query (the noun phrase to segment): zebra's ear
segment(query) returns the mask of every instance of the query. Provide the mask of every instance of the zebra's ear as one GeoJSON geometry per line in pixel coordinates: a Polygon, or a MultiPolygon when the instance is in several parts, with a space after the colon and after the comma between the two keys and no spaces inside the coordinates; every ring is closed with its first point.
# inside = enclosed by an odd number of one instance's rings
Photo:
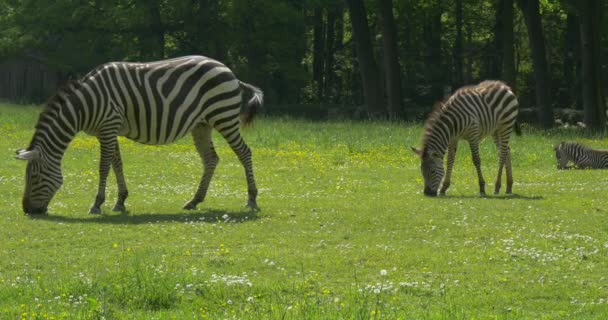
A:
{"type": "Polygon", "coordinates": [[[40,157],[39,151],[35,149],[33,150],[28,151],[21,149],[16,151],[17,155],[15,158],[21,160],[25,160],[29,161],[39,159],[40,157]]]}
{"type": "Polygon", "coordinates": [[[410,147],[413,152],[419,156],[422,156],[422,150],[414,147],[410,147]]]}

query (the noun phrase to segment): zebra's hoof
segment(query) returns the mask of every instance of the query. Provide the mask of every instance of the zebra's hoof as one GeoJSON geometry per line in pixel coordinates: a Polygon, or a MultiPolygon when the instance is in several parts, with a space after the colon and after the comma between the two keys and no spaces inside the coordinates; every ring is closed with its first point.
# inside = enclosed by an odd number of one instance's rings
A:
{"type": "Polygon", "coordinates": [[[92,207],[89,211],[89,214],[93,214],[98,215],[102,213],[100,208],[96,207],[92,207]]]}
{"type": "Polygon", "coordinates": [[[184,211],[185,210],[195,210],[196,208],[196,204],[192,203],[193,202],[189,202],[187,203],[183,206],[184,211]]]}
{"type": "Polygon", "coordinates": [[[116,204],[112,209],[112,211],[117,212],[125,213],[126,211],[126,207],[123,205],[116,204]]]}
{"type": "Polygon", "coordinates": [[[260,211],[260,208],[258,207],[256,202],[251,200],[247,202],[246,208],[248,208],[252,211],[256,212],[260,211]]]}

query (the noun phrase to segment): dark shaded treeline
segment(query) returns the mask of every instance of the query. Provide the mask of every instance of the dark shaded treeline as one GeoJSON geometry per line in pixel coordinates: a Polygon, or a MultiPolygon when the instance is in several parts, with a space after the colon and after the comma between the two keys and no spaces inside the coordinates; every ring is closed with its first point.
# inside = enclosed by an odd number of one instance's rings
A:
{"type": "MultiPolygon", "coordinates": [[[[555,108],[583,109],[584,121],[590,127],[605,127],[605,97],[607,90],[602,75],[606,72],[608,23],[606,17],[608,5],[600,0],[483,0],[394,0],[155,0],[75,1],[8,0],[0,2],[0,61],[35,60],[66,75],[77,76],[106,61],[144,61],[191,54],[207,55],[224,62],[234,70],[240,78],[259,85],[265,90],[268,104],[310,106],[310,112],[352,110],[357,105],[365,117],[412,119],[417,111],[430,109],[433,103],[459,87],[486,79],[500,79],[510,84],[519,96],[523,108],[533,108],[536,120],[543,127],[553,126],[555,108]]],[[[6,73],[2,81],[26,83],[6,73]]]]}

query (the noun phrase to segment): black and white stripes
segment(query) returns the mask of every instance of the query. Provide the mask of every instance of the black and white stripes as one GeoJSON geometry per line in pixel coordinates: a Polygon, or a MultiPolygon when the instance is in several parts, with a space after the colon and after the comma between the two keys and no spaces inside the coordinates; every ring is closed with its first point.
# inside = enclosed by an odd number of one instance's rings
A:
{"type": "Polygon", "coordinates": [[[192,209],[203,200],[218,159],[211,140],[211,130],[216,128],[235,152],[245,168],[249,194],[248,206],[257,208],[256,200],[257,192],[252,168],[251,151],[240,136],[240,123],[251,121],[256,110],[263,102],[262,90],[238,80],[230,70],[220,62],[201,56],[188,56],[169,60],[147,63],[134,63],[118,62],[101,65],[76,82],[71,83],[50,99],[36,126],[36,131],[27,150],[19,150],[16,158],[28,160],[23,208],[26,213],[38,213],[45,212],[49,202],[61,184],[61,159],[66,148],[77,132],[82,131],[97,137],[101,145],[100,176],[98,192],[90,213],[99,213],[101,204],[105,201],[105,184],[111,166],[117,177],[119,195],[114,210],[125,210],[124,203],[128,193],[122,170],[122,162],[116,136],[123,136],[141,143],[157,145],[172,143],[191,131],[196,148],[204,162],[204,173],[195,195],[183,208],[192,209]],[[243,91],[250,91],[252,97],[242,107],[243,91]]]}
{"type": "Polygon", "coordinates": [[[558,165],[558,169],[565,169],[572,168],[572,166],[568,166],[569,161],[573,163],[575,168],[584,169],[582,168],[597,169],[604,169],[608,168],[608,150],[603,150],[593,149],[576,142],[562,142],[557,145],[554,148],[558,165]]]}
{"type": "Polygon", "coordinates": [[[427,121],[422,149],[411,148],[421,157],[421,170],[425,182],[424,193],[430,196],[435,196],[443,178],[443,184],[439,193],[444,194],[450,185],[451,174],[459,139],[466,139],[470,144],[473,161],[478,174],[480,194],[485,194],[485,182],[482,174],[479,153],[479,144],[482,138],[491,134],[499,150],[499,165],[498,174],[495,186],[495,193],[499,192],[503,167],[506,165],[507,179],[506,193],[511,193],[513,184],[509,145],[510,135],[514,128],[518,130],[516,119],[518,112],[518,102],[516,97],[507,85],[499,81],[485,81],[477,85],[465,87],[458,90],[444,102],[438,104],[427,121]],[[444,173],[443,159],[447,149],[448,154],[447,171],[444,173]]]}

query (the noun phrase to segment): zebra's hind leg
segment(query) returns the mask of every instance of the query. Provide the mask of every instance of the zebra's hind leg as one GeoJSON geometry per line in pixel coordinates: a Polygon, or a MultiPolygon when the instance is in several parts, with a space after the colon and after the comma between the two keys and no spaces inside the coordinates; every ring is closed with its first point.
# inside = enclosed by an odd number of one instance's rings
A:
{"type": "Polygon", "coordinates": [[[115,205],[112,210],[116,212],[120,212],[125,213],[126,209],[124,202],[128,196],[128,191],[125,180],[123,172],[123,166],[120,152],[118,143],[116,143],[116,147],[114,155],[112,159],[112,167],[114,171],[116,178],[118,190],[118,196],[117,201],[115,205]]]}
{"type": "Polygon", "coordinates": [[[220,129],[220,132],[229,144],[238,157],[244,168],[248,187],[248,200],[247,205],[251,210],[258,211],[259,209],[256,200],[258,192],[256,185],[253,171],[252,154],[250,149],[242,138],[240,132],[237,121],[235,130],[233,125],[231,126],[220,129]]]}
{"type": "Polygon", "coordinates": [[[100,144],[100,152],[99,175],[99,181],[98,190],[95,201],[89,212],[91,214],[101,214],[101,206],[105,201],[105,191],[107,179],[112,161],[113,160],[117,144],[116,136],[114,130],[107,130],[100,133],[98,137],[100,144]]]}
{"type": "Polygon", "coordinates": [[[498,134],[495,133],[493,136],[494,141],[498,151],[498,159],[499,159],[497,176],[495,184],[495,188],[494,193],[495,195],[499,194],[500,188],[501,188],[502,174],[503,168],[505,164],[504,149],[503,142],[499,139],[498,134]]]}
{"type": "Polygon", "coordinates": [[[193,129],[192,134],[195,146],[202,160],[204,168],[203,174],[196,192],[193,198],[184,205],[183,209],[191,210],[195,209],[198,204],[203,201],[206,195],[208,188],[216,167],[220,159],[214,149],[213,144],[211,139],[212,135],[212,127],[208,125],[198,125],[193,129]]]}
{"type": "Polygon", "coordinates": [[[512,192],[513,179],[512,172],[512,168],[510,156],[510,147],[507,147],[507,153],[505,162],[506,166],[507,184],[506,190],[506,194],[511,194],[512,192]]]}

